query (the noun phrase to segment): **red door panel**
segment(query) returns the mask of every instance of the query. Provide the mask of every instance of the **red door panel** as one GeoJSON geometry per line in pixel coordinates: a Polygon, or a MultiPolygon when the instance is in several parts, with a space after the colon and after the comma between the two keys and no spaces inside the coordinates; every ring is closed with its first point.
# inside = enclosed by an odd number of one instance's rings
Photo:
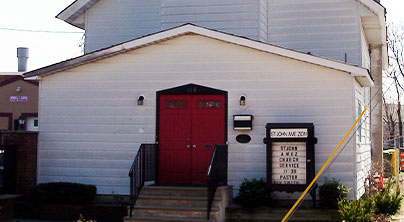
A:
{"type": "Polygon", "coordinates": [[[192,101],[192,143],[193,145],[191,159],[192,157],[191,164],[192,164],[191,177],[192,184],[207,184],[206,174],[215,144],[225,144],[225,139],[224,135],[225,127],[225,100],[223,95],[194,95],[192,101]]]}
{"type": "Polygon", "coordinates": [[[215,144],[221,144],[225,143],[225,95],[160,95],[159,130],[159,183],[164,184],[189,184],[202,185],[207,183],[206,178],[206,174],[215,144]]]}
{"type": "Polygon", "coordinates": [[[190,146],[191,134],[191,108],[190,110],[191,99],[191,95],[163,95],[160,97],[159,142],[159,183],[168,184],[190,184],[191,160],[191,150],[190,146]]]}

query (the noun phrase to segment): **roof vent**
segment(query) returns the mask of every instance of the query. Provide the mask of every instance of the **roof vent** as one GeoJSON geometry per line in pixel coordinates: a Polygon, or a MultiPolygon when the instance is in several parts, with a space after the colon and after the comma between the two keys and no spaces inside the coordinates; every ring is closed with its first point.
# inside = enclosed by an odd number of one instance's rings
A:
{"type": "Polygon", "coordinates": [[[24,47],[19,47],[17,48],[18,66],[18,72],[26,72],[27,70],[27,62],[29,55],[29,49],[24,47]]]}

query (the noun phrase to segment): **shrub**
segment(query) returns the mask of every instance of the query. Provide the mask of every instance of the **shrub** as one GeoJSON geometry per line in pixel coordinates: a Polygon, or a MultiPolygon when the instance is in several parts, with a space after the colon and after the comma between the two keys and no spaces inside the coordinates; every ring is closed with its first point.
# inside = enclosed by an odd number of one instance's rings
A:
{"type": "Polygon", "coordinates": [[[342,220],[346,222],[371,222],[372,206],[372,200],[367,198],[362,198],[358,200],[348,200],[345,198],[343,198],[338,201],[338,211],[342,220]]]}
{"type": "Polygon", "coordinates": [[[95,197],[96,193],[96,187],[93,185],[88,185],[75,183],[59,182],[53,183],[45,183],[37,185],[32,191],[30,197],[31,201],[35,203],[44,203],[67,204],[87,204],[92,203],[95,197]]]}
{"type": "Polygon", "coordinates": [[[77,221],[73,221],[76,222],[98,222],[94,220],[89,220],[85,219],[85,218],[82,213],[81,215],[80,213],[79,218],[77,221]]]}
{"type": "Polygon", "coordinates": [[[392,158],[392,154],[390,153],[383,153],[383,173],[384,177],[392,178],[391,177],[393,176],[393,171],[392,158]]]}
{"type": "Polygon", "coordinates": [[[384,215],[388,217],[395,215],[400,209],[401,207],[401,203],[403,199],[403,197],[400,193],[400,191],[390,191],[390,189],[382,189],[381,191],[375,194],[374,198],[375,214],[378,215],[384,215]]]}
{"type": "Polygon", "coordinates": [[[341,182],[334,179],[332,180],[328,180],[326,179],[325,183],[321,186],[319,188],[320,205],[325,208],[332,209],[337,209],[338,207],[338,200],[339,200],[346,197],[346,196],[349,191],[347,188],[345,188],[341,182]]]}
{"type": "Polygon", "coordinates": [[[239,195],[235,198],[235,202],[246,207],[247,207],[270,206],[271,202],[271,198],[269,189],[267,187],[266,181],[262,178],[258,180],[254,178],[250,181],[246,179],[245,178],[243,182],[240,186],[239,195]]]}

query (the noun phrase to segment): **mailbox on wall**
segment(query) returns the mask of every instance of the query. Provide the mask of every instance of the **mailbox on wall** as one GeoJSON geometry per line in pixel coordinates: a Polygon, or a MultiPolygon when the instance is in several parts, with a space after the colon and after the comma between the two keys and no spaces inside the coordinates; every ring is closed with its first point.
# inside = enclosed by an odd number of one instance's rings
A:
{"type": "Polygon", "coordinates": [[[252,126],[253,116],[251,115],[234,115],[233,118],[233,122],[234,128],[232,129],[237,130],[252,130],[252,126]]]}
{"type": "Polygon", "coordinates": [[[267,158],[267,182],[271,191],[285,191],[287,192],[302,191],[307,187],[314,178],[315,174],[315,163],[314,146],[317,142],[317,140],[314,136],[314,125],[311,123],[268,123],[266,126],[266,137],[263,142],[266,144],[267,158]]]}

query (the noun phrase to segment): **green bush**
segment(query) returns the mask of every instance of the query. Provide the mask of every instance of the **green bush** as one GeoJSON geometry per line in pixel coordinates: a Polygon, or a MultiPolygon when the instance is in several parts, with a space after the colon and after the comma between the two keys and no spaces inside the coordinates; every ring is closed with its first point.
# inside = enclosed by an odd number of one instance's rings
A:
{"type": "Polygon", "coordinates": [[[347,188],[345,188],[341,182],[334,179],[332,180],[328,180],[326,179],[325,183],[321,186],[319,188],[320,206],[330,209],[337,209],[338,207],[338,200],[339,200],[346,197],[346,196],[349,191],[347,188]]]}
{"type": "Polygon", "coordinates": [[[370,222],[372,221],[371,217],[372,213],[372,200],[367,198],[362,198],[358,200],[348,200],[345,198],[343,198],[338,201],[338,211],[342,220],[346,222],[370,222]]]}
{"type": "Polygon", "coordinates": [[[88,185],[75,183],[59,182],[55,182],[51,183],[45,183],[37,185],[32,191],[30,197],[31,202],[38,203],[43,203],[66,204],[87,204],[92,203],[95,197],[96,193],[96,187],[93,185],[88,185]]]}
{"type": "Polygon", "coordinates": [[[79,217],[80,218],[76,221],[73,222],[96,222],[98,221],[92,220],[88,220],[82,215],[84,214],[80,214],[79,217]]]}
{"type": "Polygon", "coordinates": [[[235,198],[235,202],[245,207],[253,207],[266,206],[270,206],[271,202],[271,197],[269,189],[267,187],[266,181],[262,178],[258,180],[254,178],[250,181],[246,179],[245,178],[243,182],[240,186],[239,195],[235,198]]]}
{"type": "Polygon", "coordinates": [[[374,199],[374,210],[376,215],[384,215],[388,217],[395,215],[400,209],[401,207],[401,203],[403,199],[403,197],[400,193],[400,191],[390,191],[390,189],[382,189],[380,192],[376,193],[373,199],[374,199]]]}

